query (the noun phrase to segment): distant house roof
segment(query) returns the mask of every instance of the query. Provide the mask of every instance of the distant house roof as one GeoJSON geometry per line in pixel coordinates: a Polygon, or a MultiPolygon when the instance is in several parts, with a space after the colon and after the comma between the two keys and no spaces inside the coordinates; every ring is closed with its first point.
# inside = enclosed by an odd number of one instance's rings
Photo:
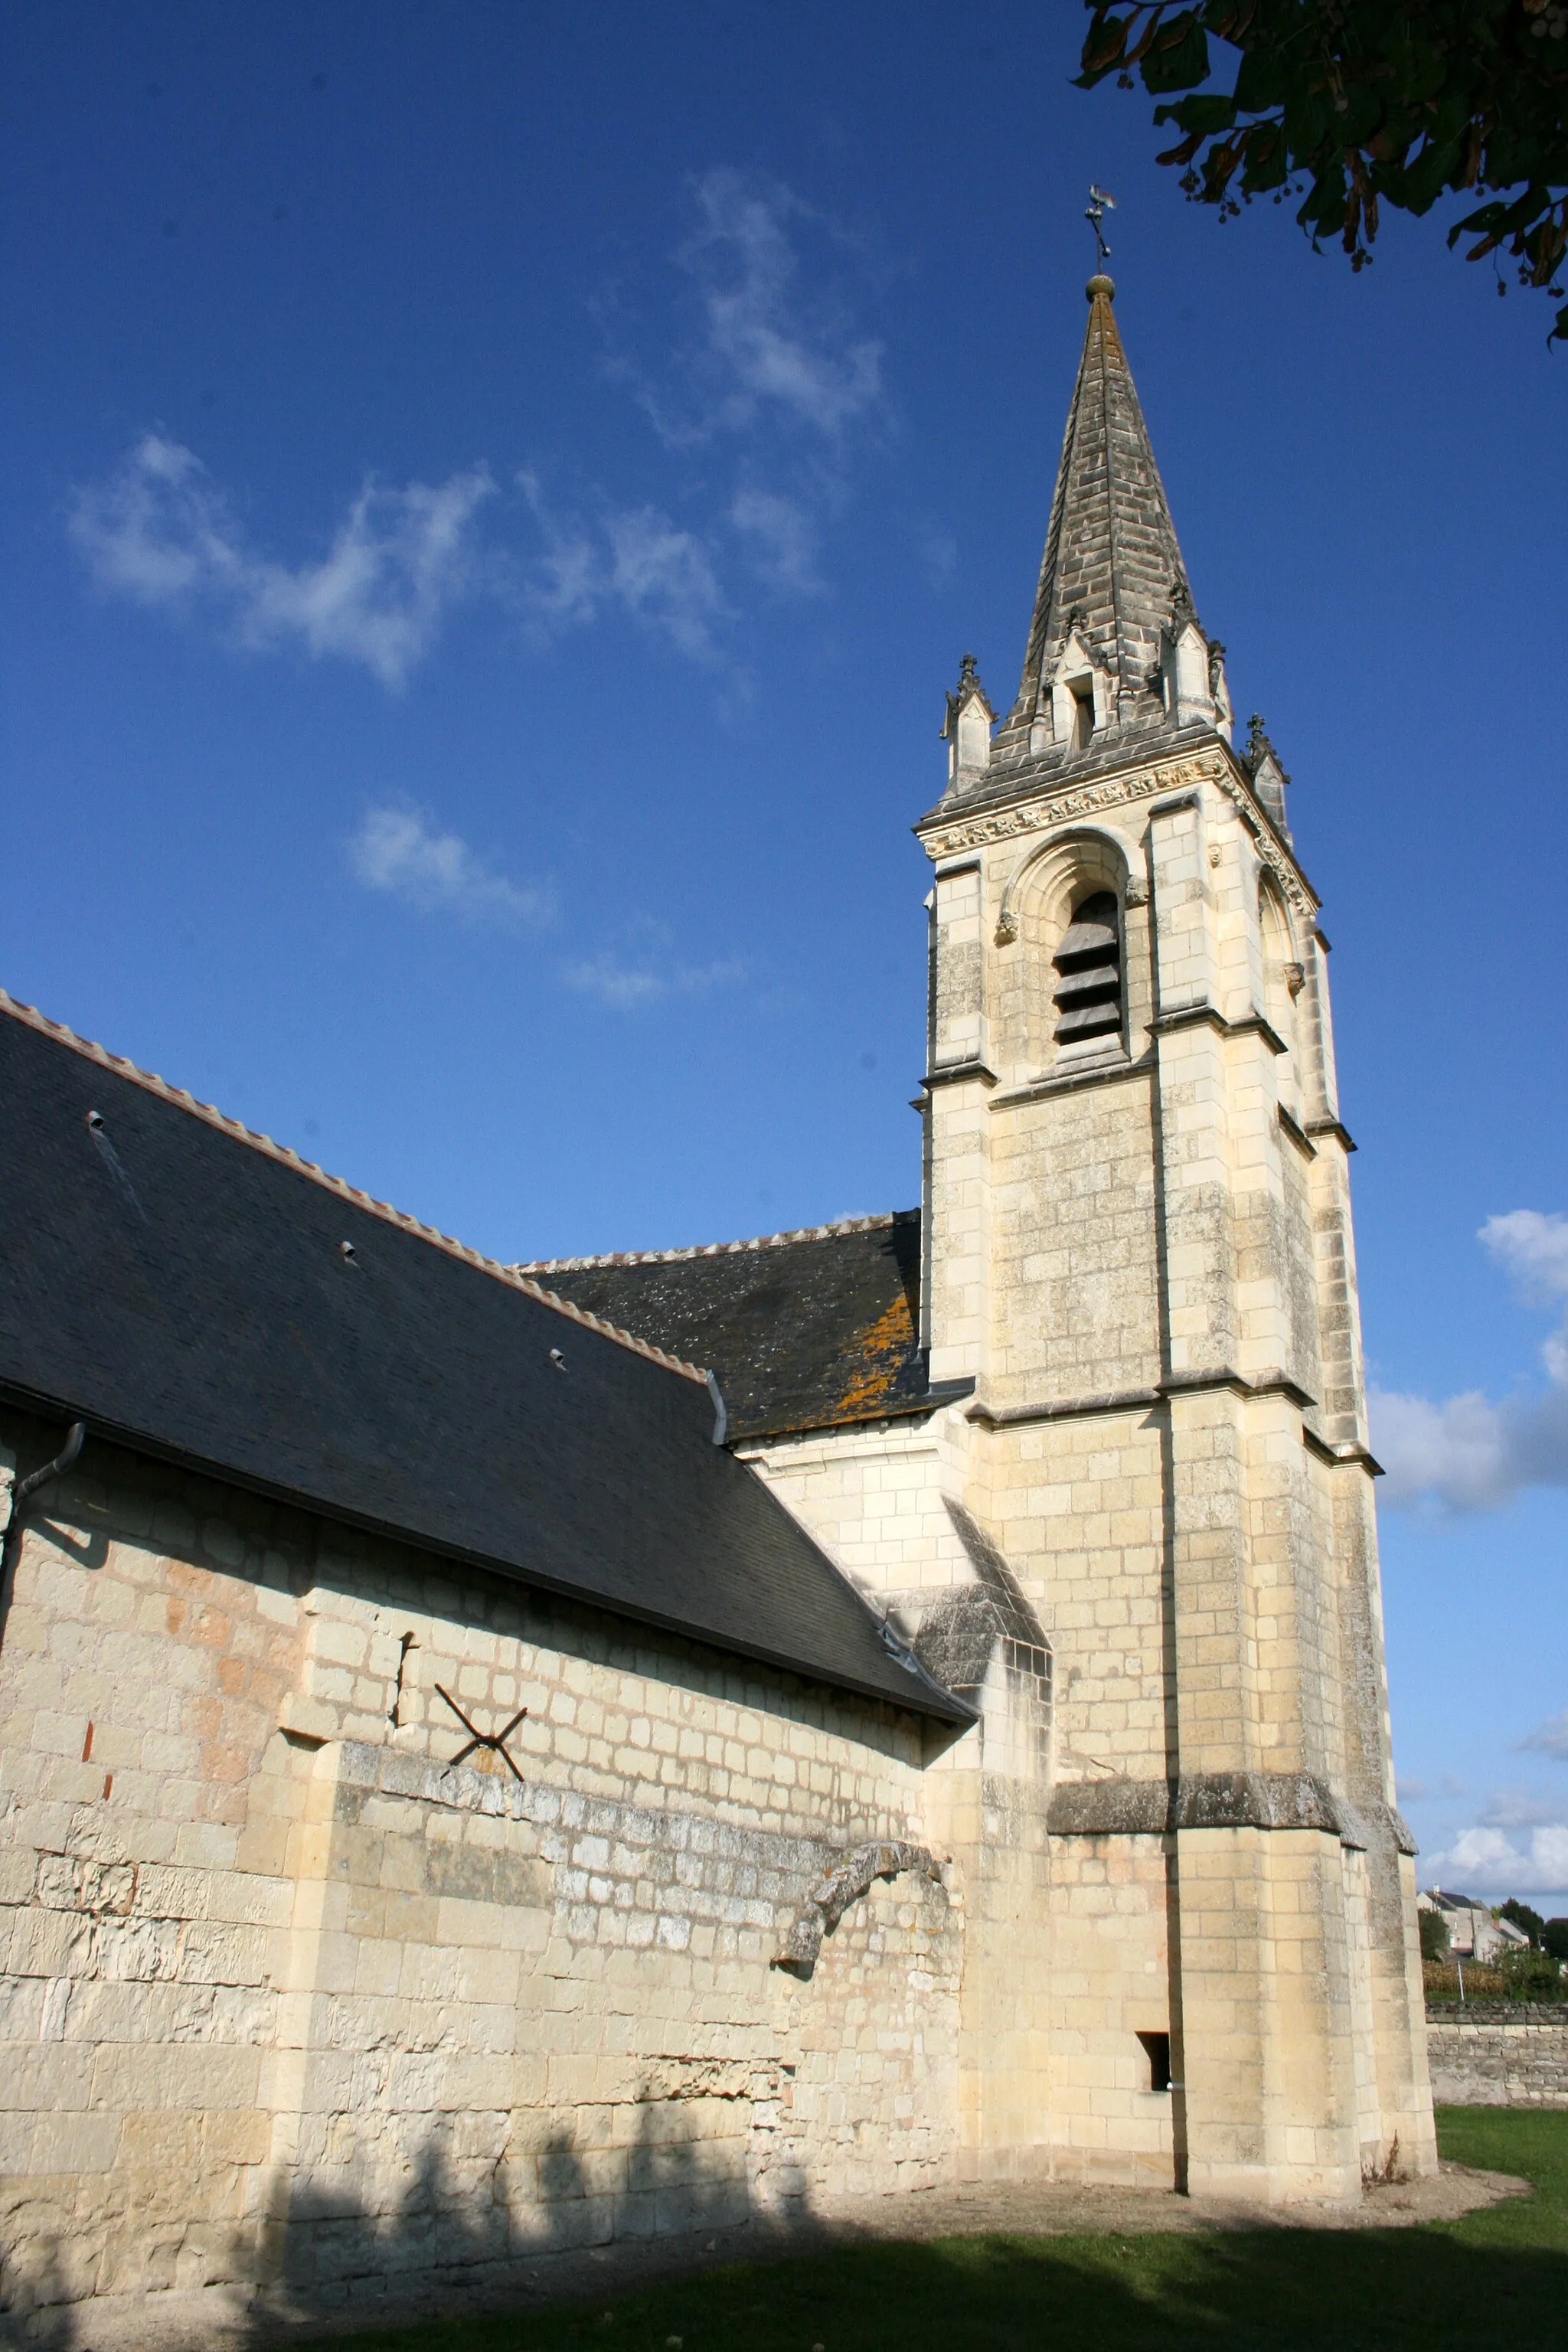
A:
{"type": "Polygon", "coordinates": [[[714,1370],[725,1397],[731,1435],[760,1436],[929,1412],[956,1391],[931,1391],[920,1337],[921,1213],[910,1210],[698,1248],[529,1263],[516,1269],[580,1306],[678,1355],[690,1354],[714,1370]]]}
{"type": "Polygon", "coordinates": [[[752,1471],[713,1444],[714,1408],[703,1372],[605,1327],[529,1281],[400,1214],[0,994],[0,1391],[37,1412],[88,1421],[89,1433],[802,1675],[950,1721],[968,1719],[963,1704],[897,1660],[863,1601],[752,1471]]]}

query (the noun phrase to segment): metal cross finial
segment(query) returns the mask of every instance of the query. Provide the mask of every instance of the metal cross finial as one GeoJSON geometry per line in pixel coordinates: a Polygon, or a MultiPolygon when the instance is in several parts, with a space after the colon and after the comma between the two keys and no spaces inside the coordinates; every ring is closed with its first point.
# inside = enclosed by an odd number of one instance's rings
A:
{"type": "Polygon", "coordinates": [[[1090,202],[1084,215],[1089,223],[1095,237],[1097,249],[1097,267],[1101,268],[1110,257],[1110,249],[1103,236],[1101,225],[1105,211],[1116,209],[1115,199],[1092,182],[1089,186],[1090,202]]]}
{"type": "Polygon", "coordinates": [[[504,1744],[529,1712],[526,1706],[520,1708],[500,1734],[489,1735],[478,1731],[464,1711],[445,1689],[437,1684],[435,1689],[470,1736],[468,1742],[447,1760],[450,1766],[459,1764],[477,1748],[488,1748],[500,1757],[516,1780],[521,1782],[522,1777],[504,1744]]]}

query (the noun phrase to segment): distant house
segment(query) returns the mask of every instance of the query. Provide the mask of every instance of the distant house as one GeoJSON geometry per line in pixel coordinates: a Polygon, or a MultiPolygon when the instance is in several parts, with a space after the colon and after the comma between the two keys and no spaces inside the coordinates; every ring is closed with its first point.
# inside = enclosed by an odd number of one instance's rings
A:
{"type": "Polygon", "coordinates": [[[1512,1949],[1529,1948],[1530,1937],[1510,1921],[1494,1916],[1489,1907],[1467,1895],[1436,1887],[1417,1895],[1417,1908],[1441,1916],[1447,1931],[1450,1953],[1486,1966],[1512,1949]]]}

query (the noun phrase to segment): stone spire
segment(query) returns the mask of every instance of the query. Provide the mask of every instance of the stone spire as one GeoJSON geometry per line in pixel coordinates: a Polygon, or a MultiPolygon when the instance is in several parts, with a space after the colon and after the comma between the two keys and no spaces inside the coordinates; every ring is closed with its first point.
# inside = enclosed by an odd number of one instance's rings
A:
{"type": "Polygon", "coordinates": [[[1114,283],[1100,270],[1088,281],[1089,323],[1065,434],[1018,698],[993,747],[993,760],[1006,761],[1047,754],[1060,760],[1111,748],[1100,738],[1204,724],[1227,732],[1230,714],[1223,679],[1223,651],[1198,628],[1184,561],[1113,313],[1114,283]]]}

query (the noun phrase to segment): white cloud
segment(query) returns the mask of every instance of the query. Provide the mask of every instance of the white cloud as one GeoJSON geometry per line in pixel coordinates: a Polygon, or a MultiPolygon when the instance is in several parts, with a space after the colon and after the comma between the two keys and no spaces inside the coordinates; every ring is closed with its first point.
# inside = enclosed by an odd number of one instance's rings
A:
{"type": "Polygon", "coordinates": [[[630,613],[668,635],[681,652],[697,658],[710,658],[713,649],[712,628],[728,613],[708,552],[691,533],[676,529],[656,509],[650,507],[612,514],[605,526],[611,551],[610,589],[630,613]]]}
{"type": "Polygon", "coordinates": [[[108,479],[78,491],[68,517],[71,535],[100,584],[150,607],[205,607],[225,614],[241,643],[261,650],[299,642],[313,656],[332,655],[364,665],[388,688],[399,688],[433,640],[447,610],[471,583],[473,515],[494,487],[482,466],[435,486],[416,482],[397,489],[365,484],[338,527],[322,559],[290,569],[249,548],[228,500],[194,452],[157,433],[147,434],[108,479]]]}
{"type": "Polygon", "coordinates": [[[727,566],[791,597],[823,593],[816,557],[825,522],[846,499],[850,432],[887,416],[879,344],[858,329],[829,249],[849,244],[821,215],[779,183],[716,169],[691,184],[697,226],[675,257],[699,324],[652,379],[623,357],[616,362],[672,452],[731,436],[745,445],[731,478],[670,485],[667,502],[595,493],[553,512],[532,472],[515,478],[538,531],[531,551],[495,533],[481,564],[474,517],[497,487],[483,464],[436,484],[363,485],[314,559],[289,565],[255,546],[228,498],[194,451],[159,432],[148,433],[107,478],[79,489],[68,511],[70,536],[101,587],[152,608],[203,615],[241,645],[262,651],[290,646],[360,664],[395,690],[427,652],[454,602],[476,590],[508,599],[538,641],[621,612],[694,661],[713,665],[736,614],[724,584],[727,566]]]}
{"type": "Polygon", "coordinates": [[[818,535],[816,525],[800,501],[753,487],[738,491],[731,508],[731,524],[749,545],[755,570],[768,584],[784,593],[809,595],[822,593],[824,585],[816,565],[818,535]]]}
{"type": "MultiPolygon", "coordinates": [[[[1568,1486],[1568,1314],[1542,1349],[1550,1385],[1544,1393],[1521,1394],[1496,1404],[1477,1390],[1439,1401],[1407,1393],[1373,1390],[1370,1401],[1373,1449],[1388,1475],[1384,1496],[1396,1506],[1428,1498],[1453,1511],[1476,1511],[1499,1507],[1528,1486],[1568,1486]]],[[[1532,1304],[1568,1298],[1568,1217],[1521,1209],[1489,1219],[1478,1236],[1532,1304]]]]}
{"type": "Polygon", "coordinates": [[[1545,1754],[1568,1763],[1568,1708],[1537,1725],[1519,1744],[1521,1748],[1545,1754]]]}
{"type": "Polygon", "coordinates": [[[1505,1830],[1539,1825],[1555,1826],[1560,1823],[1563,1810],[1562,1791],[1549,1792],[1515,1784],[1492,1791],[1478,1819],[1483,1827],[1505,1830]]]}
{"type": "Polygon", "coordinates": [[[465,920],[533,933],[549,927],[554,919],[553,895],[547,885],[519,885],[488,866],[457,834],[437,832],[427,814],[405,803],[370,807],[347,845],[351,869],[365,887],[393,896],[421,912],[448,912],[465,920]]]}
{"type": "Polygon", "coordinates": [[[1568,1297],[1568,1216],[1521,1210],[1489,1218],[1480,1230],[1479,1239],[1509,1269],[1527,1297],[1548,1300],[1568,1297]]]}
{"type": "MultiPolygon", "coordinates": [[[[699,287],[705,325],[705,346],[690,363],[700,403],[698,420],[681,424],[645,394],[645,404],[667,440],[698,439],[716,430],[748,432],[763,419],[784,424],[836,444],[851,423],[864,418],[882,405],[881,347],[821,302],[803,308],[795,290],[802,263],[793,229],[823,229],[821,218],[785,186],[722,168],[709,172],[694,184],[700,224],[679,257],[699,287]]],[[[823,285],[823,272],[812,271],[814,286],[823,285]]]]}
{"type": "Polygon", "coordinates": [[[1556,1895],[1568,1889],[1568,1824],[1559,1822],[1534,1827],[1526,1844],[1516,1843],[1498,1827],[1476,1826],[1462,1829],[1446,1851],[1421,1857],[1420,1869],[1423,1882],[1446,1884],[1465,1892],[1491,1896],[1536,1894],[1556,1895]]]}
{"type": "Polygon", "coordinates": [[[744,979],[745,966],[738,961],[718,961],[700,966],[684,964],[669,955],[668,935],[656,923],[645,922],[634,928],[647,944],[625,958],[611,948],[563,966],[563,976],[568,986],[593,996],[610,1009],[626,1012],[670,996],[700,996],[744,979]]]}
{"type": "Polygon", "coordinates": [[[944,587],[953,575],[958,561],[958,541],[952,533],[933,523],[927,522],[912,527],[911,537],[917,559],[928,585],[935,590],[944,587]]]}
{"type": "MultiPolygon", "coordinates": [[[[1480,1240],[1508,1269],[1522,1297],[1531,1303],[1551,1303],[1568,1298],[1568,1216],[1522,1210],[1490,1218],[1480,1231],[1480,1240]]],[[[1568,1386],[1568,1313],[1566,1309],[1560,1328],[1544,1344],[1542,1354],[1550,1376],[1559,1384],[1568,1386]]]]}
{"type": "Polygon", "coordinates": [[[1401,1804],[1420,1802],[1439,1795],[1449,1799],[1466,1794],[1465,1785],[1458,1776],[1451,1772],[1444,1772],[1436,1782],[1400,1776],[1397,1788],[1398,1800],[1401,1804]]]}
{"type": "Polygon", "coordinates": [[[677,527],[657,507],[605,508],[593,523],[576,515],[563,516],[552,507],[535,473],[524,471],[516,479],[538,525],[542,547],[521,572],[523,614],[534,635],[547,639],[563,627],[592,624],[606,604],[618,606],[695,660],[710,661],[717,656],[716,631],[732,615],[720,585],[710,550],[699,536],[677,527]]]}

